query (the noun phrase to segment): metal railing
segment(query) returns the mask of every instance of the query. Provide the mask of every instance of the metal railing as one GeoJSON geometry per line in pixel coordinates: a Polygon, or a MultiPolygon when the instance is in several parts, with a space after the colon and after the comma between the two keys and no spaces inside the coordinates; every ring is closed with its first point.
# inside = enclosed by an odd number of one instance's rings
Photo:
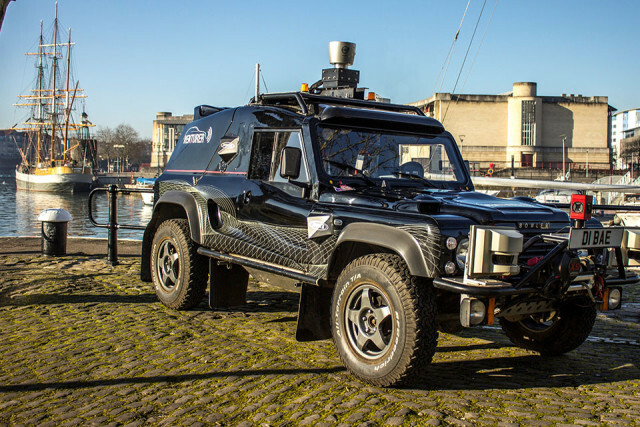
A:
{"type": "Polygon", "coordinates": [[[95,188],[90,192],[88,200],[88,208],[89,220],[94,226],[108,229],[108,261],[113,266],[118,265],[117,236],[117,229],[145,230],[145,226],[125,224],[118,224],[117,207],[117,194],[146,193],[153,193],[153,188],[118,188],[115,184],[108,187],[95,188]],[[107,192],[109,200],[109,219],[107,224],[98,223],[93,216],[93,200],[96,194],[102,192],[107,192]]]}

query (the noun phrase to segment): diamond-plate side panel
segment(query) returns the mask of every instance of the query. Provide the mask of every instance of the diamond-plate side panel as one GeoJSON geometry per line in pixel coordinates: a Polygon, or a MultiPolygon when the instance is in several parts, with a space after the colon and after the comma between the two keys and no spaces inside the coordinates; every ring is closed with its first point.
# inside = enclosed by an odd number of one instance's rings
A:
{"type": "Polygon", "coordinates": [[[203,245],[214,250],[240,255],[300,270],[315,277],[324,277],[326,273],[326,265],[337,240],[336,236],[329,236],[325,238],[309,239],[306,228],[297,228],[267,224],[256,221],[246,221],[237,219],[234,201],[221,189],[210,185],[194,187],[180,181],[165,181],[160,183],[160,194],[172,190],[185,191],[193,195],[199,207],[200,230],[203,245]],[[211,198],[219,207],[222,219],[222,227],[216,230],[212,228],[206,216],[207,208],[207,202],[211,198]]]}

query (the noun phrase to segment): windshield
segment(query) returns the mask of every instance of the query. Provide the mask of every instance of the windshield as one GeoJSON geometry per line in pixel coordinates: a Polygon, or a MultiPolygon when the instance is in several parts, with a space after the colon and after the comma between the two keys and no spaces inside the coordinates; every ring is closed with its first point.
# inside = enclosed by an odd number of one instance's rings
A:
{"type": "Polygon", "coordinates": [[[463,168],[454,152],[451,139],[443,137],[433,137],[340,127],[319,126],[317,134],[324,169],[327,174],[333,177],[341,177],[365,175],[364,179],[371,178],[409,182],[417,182],[428,186],[431,181],[440,182],[463,183],[465,179],[463,168]]]}

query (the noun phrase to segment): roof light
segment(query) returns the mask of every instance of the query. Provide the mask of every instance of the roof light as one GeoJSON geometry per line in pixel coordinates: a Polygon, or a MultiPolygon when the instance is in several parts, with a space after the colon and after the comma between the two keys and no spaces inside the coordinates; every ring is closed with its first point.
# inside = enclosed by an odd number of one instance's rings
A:
{"type": "Polygon", "coordinates": [[[368,92],[367,96],[367,100],[374,100],[376,99],[376,95],[375,92],[368,92]]]}
{"type": "Polygon", "coordinates": [[[308,83],[302,83],[301,86],[300,91],[303,92],[309,92],[309,87],[308,83]]]}

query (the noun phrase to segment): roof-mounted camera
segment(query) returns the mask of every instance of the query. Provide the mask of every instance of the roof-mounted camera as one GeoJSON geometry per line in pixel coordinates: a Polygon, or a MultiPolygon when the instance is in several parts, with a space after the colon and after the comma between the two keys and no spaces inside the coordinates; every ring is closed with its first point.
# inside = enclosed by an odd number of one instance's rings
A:
{"type": "Polygon", "coordinates": [[[357,99],[364,99],[365,88],[358,88],[359,78],[359,70],[349,69],[349,66],[353,65],[356,51],[356,43],[338,41],[331,41],[329,44],[329,62],[335,67],[322,69],[322,79],[312,85],[309,89],[309,93],[319,94],[327,96],[357,99]]]}

